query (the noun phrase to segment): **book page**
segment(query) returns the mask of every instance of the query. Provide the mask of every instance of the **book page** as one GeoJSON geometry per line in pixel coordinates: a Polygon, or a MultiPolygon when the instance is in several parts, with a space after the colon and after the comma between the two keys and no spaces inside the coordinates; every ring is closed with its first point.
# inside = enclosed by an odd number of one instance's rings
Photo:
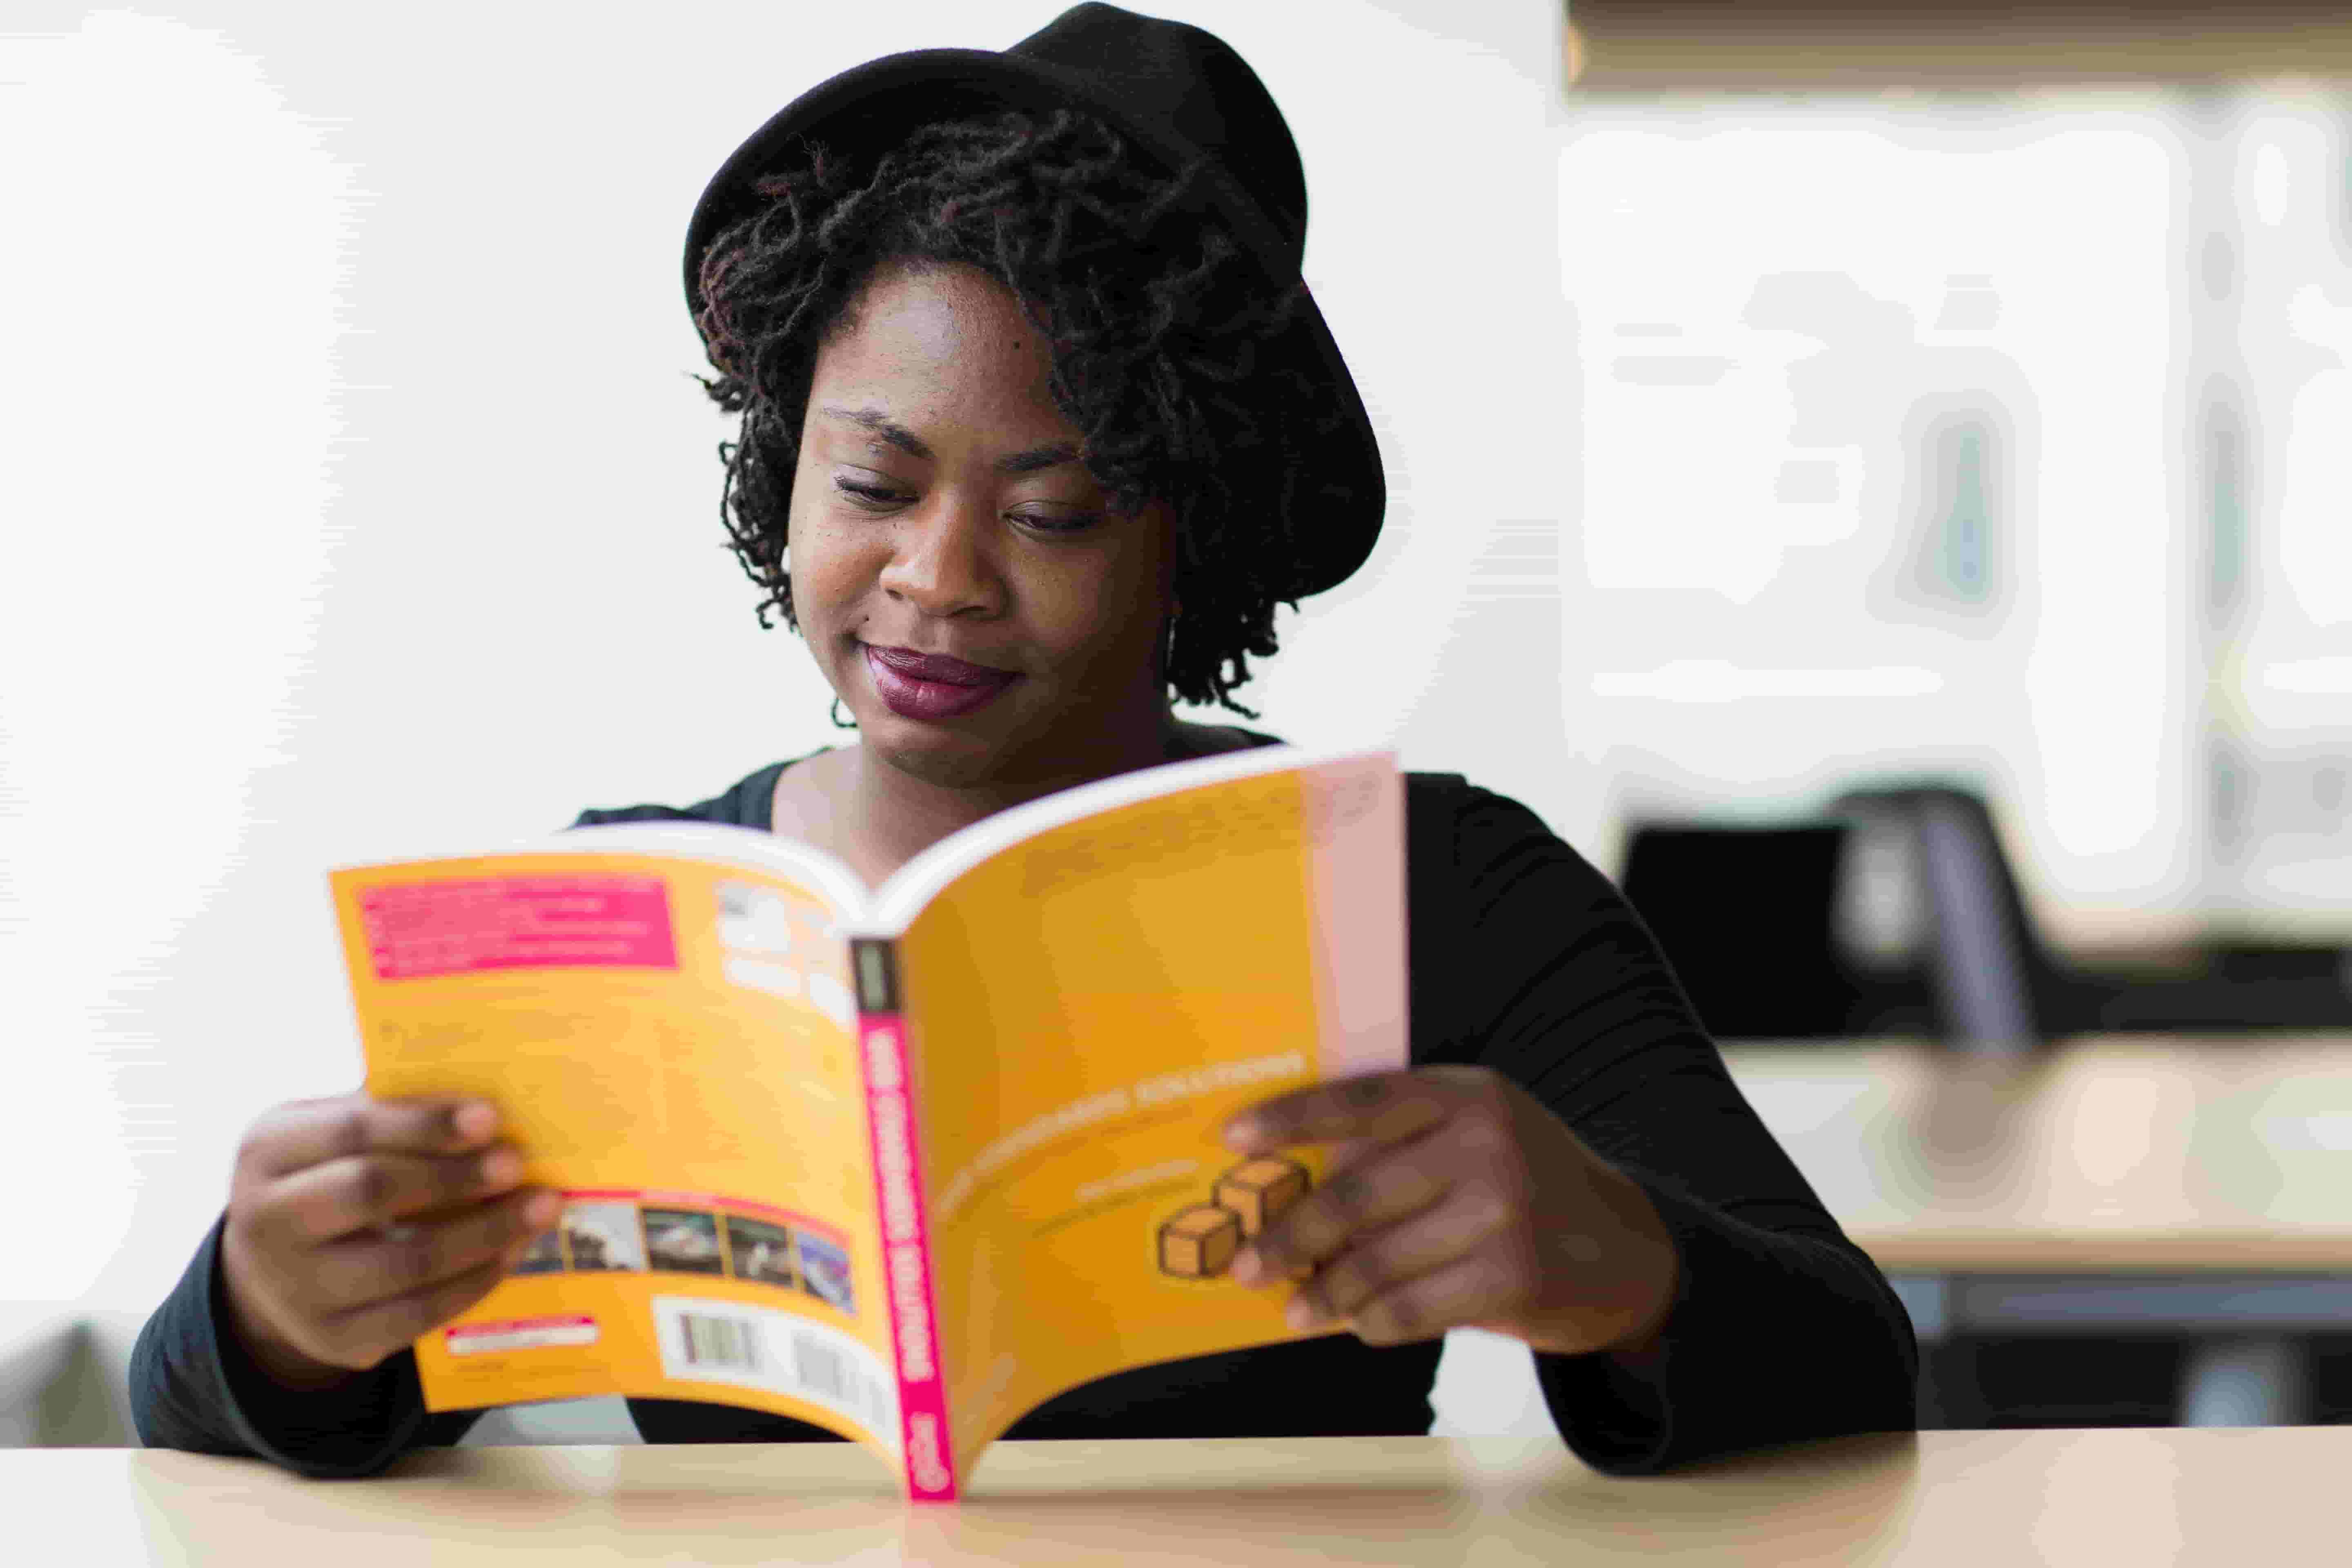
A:
{"type": "Polygon", "coordinates": [[[874,1190],[842,920],[826,896],[774,868],[583,847],[335,871],[333,887],[373,1096],[478,1094],[499,1106],[504,1130],[529,1160],[528,1181],[562,1190],[568,1200],[558,1227],[482,1303],[415,1345],[428,1409],[609,1394],[729,1402],[811,1420],[897,1454],[898,1430],[873,1214],[874,1190]]]}
{"type": "MultiPolygon", "coordinates": [[[[944,889],[1011,846],[1068,824],[1105,816],[1136,803],[1240,779],[1301,771],[1338,778],[1365,765],[1394,771],[1394,756],[1381,752],[1315,750],[1281,745],[1256,747],[1135,770],[1066,789],[999,811],[945,837],[908,860],[872,892],[869,913],[858,927],[859,935],[895,936],[944,889]]],[[[844,907],[863,900],[862,892],[844,900],[844,907]]]]}
{"type": "Polygon", "coordinates": [[[1222,1122],[1251,1102],[1332,1076],[1404,1065],[1403,940],[1399,899],[1402,847],[1392,761],[1357,759],[1331,781],[1303,768],[1229,779],[1126,805],[1013,844],[959,878],[914,920],[900,941],[900,973],[922,1120],[940,1332],[955,1452],[962,1465],[1035,1405],[1116,1369],[1298,1337],[1281,1321],[1285,1290],[1244,1289],[1223,1275],[1239,1242],[1321,1179],[1321,1153],[1244,1162],[1217,1141],[1222,1122]],[[1374,896],[1345,918],[1324,904],[1325,841],[1340,820],[1369,864],[1348,885],[1374,896]],[[1342,1007],[1334,987],[1358,987],[1342,1007]]]}

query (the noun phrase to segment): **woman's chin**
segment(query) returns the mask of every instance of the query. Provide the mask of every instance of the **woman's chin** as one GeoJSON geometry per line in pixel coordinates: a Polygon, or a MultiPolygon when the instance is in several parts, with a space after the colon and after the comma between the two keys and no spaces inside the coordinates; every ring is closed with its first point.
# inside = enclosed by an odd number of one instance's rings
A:
{"type": "Polygon", "coordinates": [[[939,788],[967,789],[985,786],[996,779],[1000,771],[995,754],[988,749],[937,744],[937,737],[925,738],[933,743],[900,743],[869,733],[863,742],[866,750],[895,771],[939,788]]]}
{"type": "Polygon", "coordinates": [[[1011,754],[1002,737],[952,722],[938,722],[899,716],[885,708],[869,717],[860,715],[861,743],[867,752],[900,773],[942,788],[973,788],[986,785],[999,779],[1011,754]]]}

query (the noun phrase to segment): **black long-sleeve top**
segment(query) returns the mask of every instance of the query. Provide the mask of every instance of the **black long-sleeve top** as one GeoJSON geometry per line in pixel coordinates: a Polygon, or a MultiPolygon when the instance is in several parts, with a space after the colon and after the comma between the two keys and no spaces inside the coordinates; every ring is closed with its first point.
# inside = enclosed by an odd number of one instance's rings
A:
{"type": "MultiPolygon", "coordinates": [[[[1654,941],[1612,885],[1522,805],[1451,775],[1411,773],[1406,782],[1411,1060],[1416,1065],[1476,1062],[1512,1079],[1647,1191],[1679,1247],[1681,1280],[1655,1354],[1636,1373],[1608,1354],[1534,1354],[1538,1381],[1560,1436],[1585,1462],[1612,1473],[1647,1473],[1769,1443],[1915,1426],[1916,1347],[1908,1319],[1874,1265],[1844,1237],[1738,1090],[1654,941]]],[[[215,1224],[135,1345],[130,1381],[138,1429],[148,1446],[265,1458],[316,1477],[369,1475],[414,1446],[455,1444],[479,1413],[425,1411],[413,1352],[402,1350],[361,1379],[324,1392],[292,1393],[268,1381],[226,1327],[215,1224]]],[[[1038,1407],[1006,1434],[1012,1439],[1389,1435],[1426,1433],[1441,1342],[1373,1348],[1345,1333],[1139,1368],[1082,1385],[1038,1407]]],[[[817,1440],[835,1435],[794,1419],[732,1406],[635,1398],[629,1410],[647,1442],[817,1440]]],[[[635,820],[703,820],[768,830],[779,762],[698,805],[583,811],[574,826],[635,820]]]]}

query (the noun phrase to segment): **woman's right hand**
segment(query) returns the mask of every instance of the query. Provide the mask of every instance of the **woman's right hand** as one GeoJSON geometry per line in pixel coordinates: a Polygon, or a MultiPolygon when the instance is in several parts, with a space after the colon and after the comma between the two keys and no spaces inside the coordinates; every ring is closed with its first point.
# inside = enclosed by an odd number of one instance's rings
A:
{"type": "Polygon", "coordinates": [[[222,1273],[231,1330],[272,1380],[294,1389],[327,1387],[369,1368],[477,1302],[499,1282],[535,1237],[553,1225],[562,1202],[552,1191],[519,1187],[524,1161],[511,1146],[493,1142],[497,1111],[484,1101],[457,1100],[374,1100],[362,1093],[277,1106],[249,1128],[238,1150],[222,1244],[222,1273]]]}

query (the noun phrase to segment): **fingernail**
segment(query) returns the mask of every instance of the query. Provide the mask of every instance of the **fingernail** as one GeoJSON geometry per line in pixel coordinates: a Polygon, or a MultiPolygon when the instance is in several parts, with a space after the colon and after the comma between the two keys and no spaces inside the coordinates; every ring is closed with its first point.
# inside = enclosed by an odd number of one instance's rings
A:
{"type": "Polygon", "coordinates": [[[1244,1247],[1234,1258],[1229,1270],[1235,1280],[1245,1285],[1256,1283],[1264,1271],[1262,1260],[1254,1247],[1244,1247]]]}
{"type": "Polygon", "coordinates": [[[551,1193],[536,1194],[525,1204],[524,1217],[527,1223],[536,1228],[544,1228],[555,1219],[562,1207],[562,1200],[557,1194],[551,1193]]]}
{"type": "Polygon", "coordinates": [[[524,1162],[520,1154],[510,1150],[500,1149],[486,1156],[481,1164],[481,1175],[485,1184],[496,1187],[510,1185],[520,1180],[524,1171],[524,1162]]]}
{"type": "Polygon", "coordinates": [[[1222,1133],[1223,1141],[1230,1146],[1242,1147],[1256,1142],[1259,1131],[1258,1123],[1247,1121],[1238,1121],[1226,1125],[1222,1133]]]}
{"type": "Polygon", "coordinates": [[[1316,1326],[1321,1316],[1310,1301],[1303,1297],[1295,1297],[1285,1309],[1285,1321],[1292,1330],[1303,1330],[1316,1326]]]}
{"type": "Polygon", "coordinates": [[[460,1107],[455,1114],[454,1124],[460,1134],[468,1138],[477,1138],[488,1135],[497,1126],[497,1114],[494,1107],[485,1101],[470,1101],[460,1107]]]}

